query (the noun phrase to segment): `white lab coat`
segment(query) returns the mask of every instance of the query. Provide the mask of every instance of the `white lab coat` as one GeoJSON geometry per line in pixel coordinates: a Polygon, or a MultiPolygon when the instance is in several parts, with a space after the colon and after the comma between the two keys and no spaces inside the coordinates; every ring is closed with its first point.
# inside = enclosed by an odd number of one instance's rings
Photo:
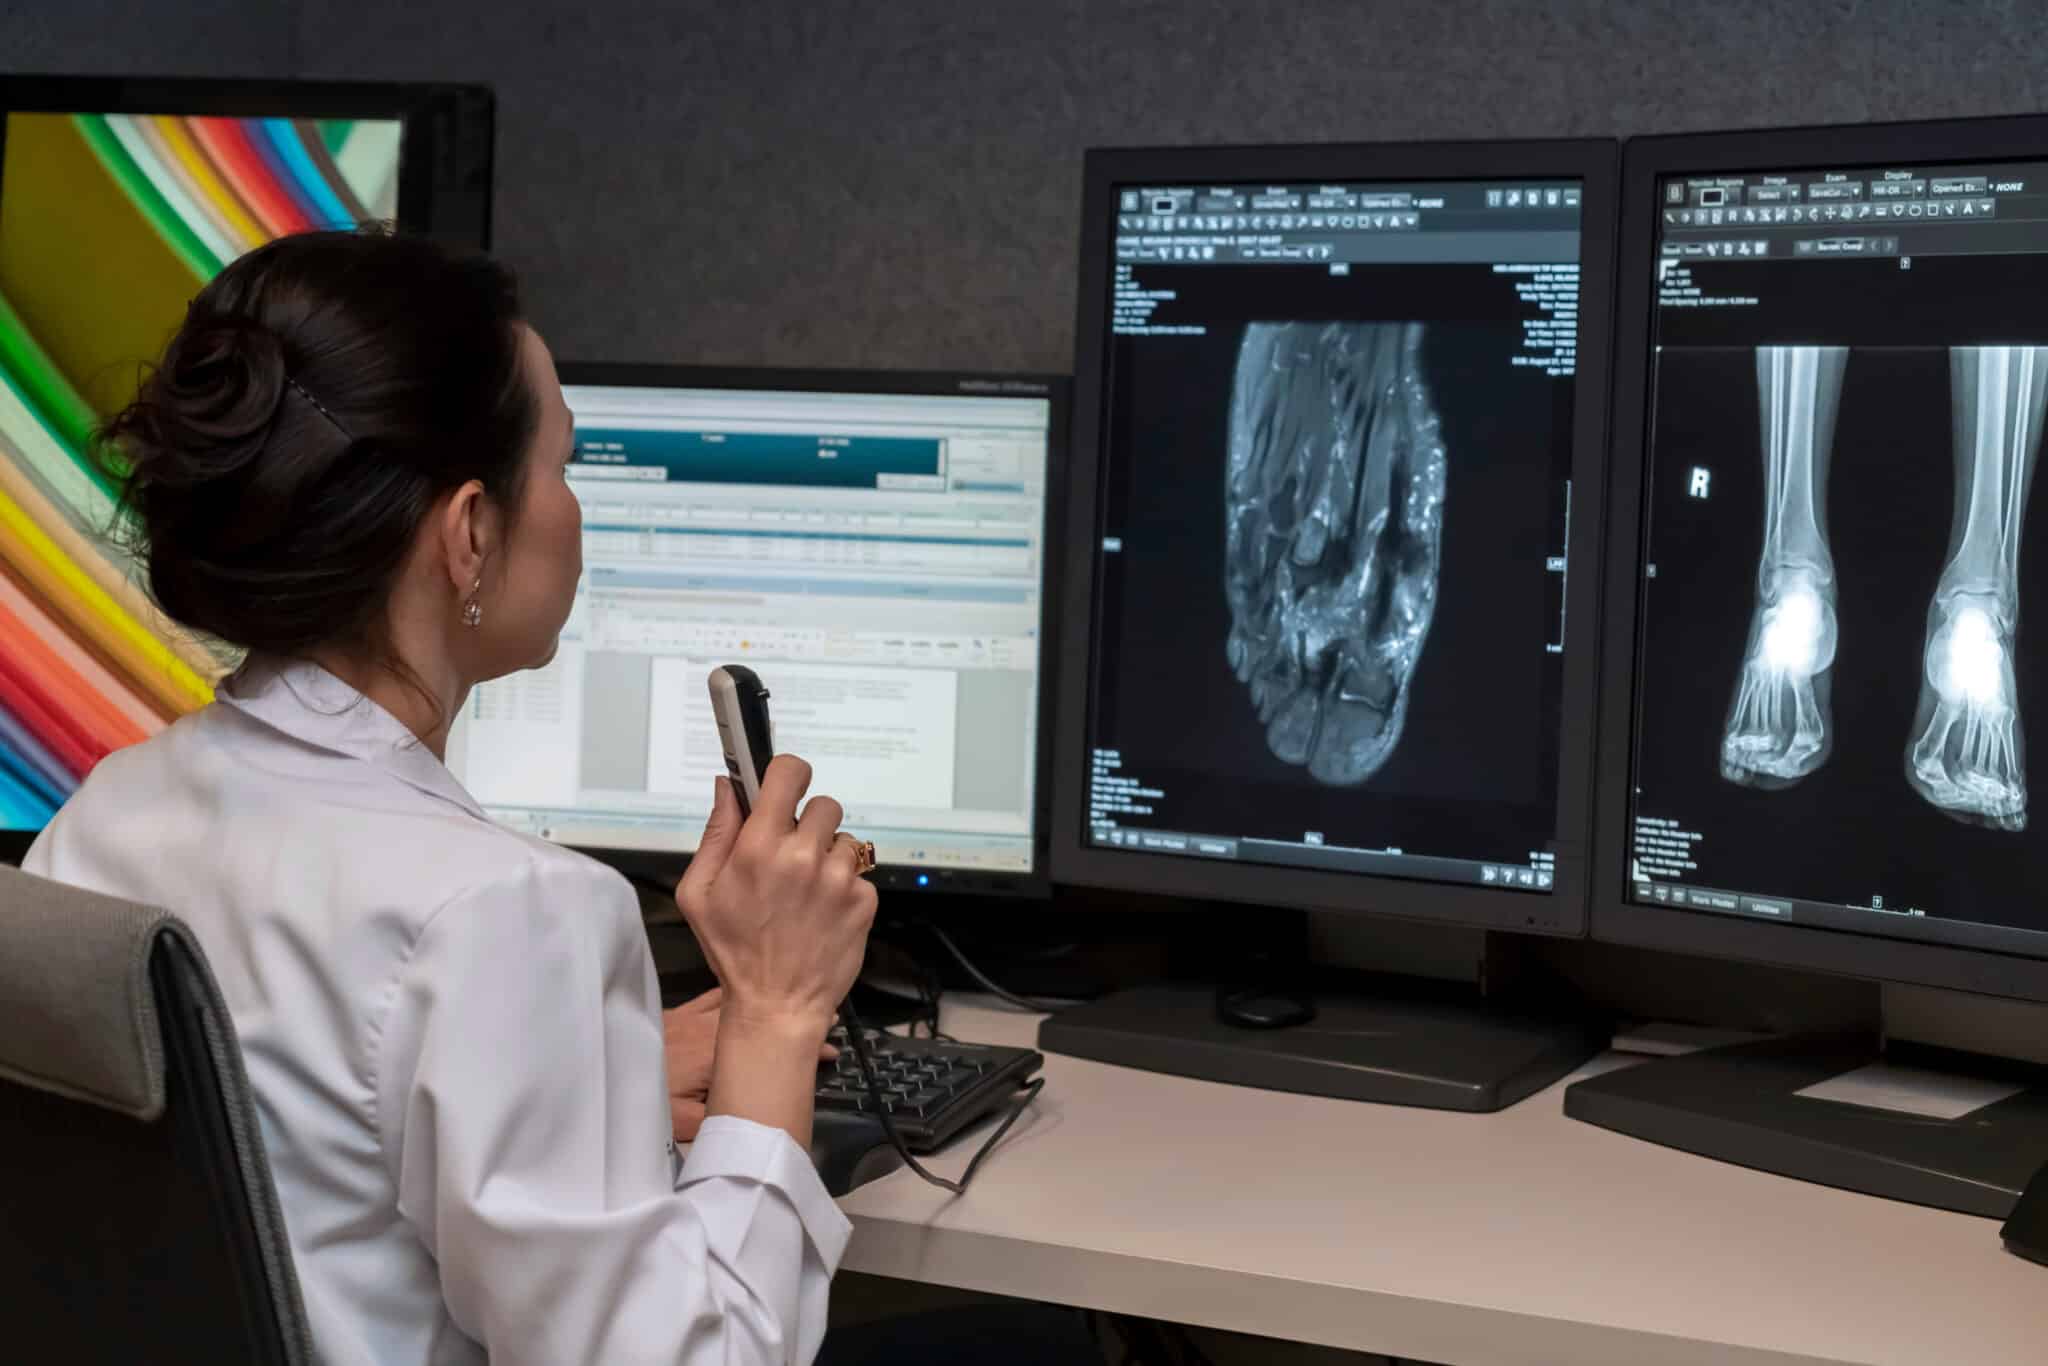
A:
{"type": "Polygon", "coordinates": [[[785,1133],[731,1117],[711,1118],[679,1167],[670,1136],[657,982],[634,894],[621,876],[586,857],[494,825],[442,764],[389,713],[311,664],[250,664],[224,686],[216,703],[102,762],[33,846],[24,867],[52,879],[168,908],[189,921],[209,957],[240,1037],[317,1350],[339,1366],[606,1363],[809,1363],[824,1333],[828,1285],[851,1231],[803,1152],[785,1133]]]}

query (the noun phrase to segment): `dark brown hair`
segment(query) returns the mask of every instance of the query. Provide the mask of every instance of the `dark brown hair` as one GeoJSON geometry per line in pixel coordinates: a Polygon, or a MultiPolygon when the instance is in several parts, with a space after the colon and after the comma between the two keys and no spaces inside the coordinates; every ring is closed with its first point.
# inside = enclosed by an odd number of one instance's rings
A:
{"type": "Polygon", "coordinates": [[[538,404],[522,374],[517,285],[507,269],[482,256],[460,255],[427,240],[370,231],[309,233],[275,241],[235,261],[202,291],[134,402],[101,432],[103,454],[122,476],[123,534],[146,566],[150,592],[170,618],[246,650],[294,657],[332,645],[364,651],[393,666],[383,625],[394,581],[423,520],[439,498],[474,478],[513,515],[538,404]]]}

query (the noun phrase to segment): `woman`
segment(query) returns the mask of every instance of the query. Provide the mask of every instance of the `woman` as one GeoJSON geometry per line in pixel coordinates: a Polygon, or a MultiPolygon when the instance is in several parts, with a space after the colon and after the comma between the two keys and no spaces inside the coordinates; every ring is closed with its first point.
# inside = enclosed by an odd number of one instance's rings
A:
{"type": "Polygon", "coordinates": [[[877,901],[829,797],[803,802],[809,770],[778,757],[748,821],[725,783],[677,899],[720,981],[722,996],[672,1020],[669,1054],[636,895],[602,864],[493,824],[442,764],[447,725],[477,683],[549,662],[581,574],[579,505],[565,478],[573,430],[547,349],[522,319],[511,276],[485,259],[458,259],[424,241],[369,234],[316,234],[278,241],[237,261],[203,291],[135,403],[108,430],[130,468],[125,495],[155,598],[180,623],[249,651],[215,703],[100,765],[31,849],[30,872],[175,910],[204,944],[239,1033],[318,1351],[333,1363],[807,1362],[824,1332],[828,1283],[850,1231],[807,1160],[814,1071],[835,1006],[855,977],[877,901]],[[683,1163],[671,1139],[696,1124],[693,1089],[707,1114],[683,1163]]]}

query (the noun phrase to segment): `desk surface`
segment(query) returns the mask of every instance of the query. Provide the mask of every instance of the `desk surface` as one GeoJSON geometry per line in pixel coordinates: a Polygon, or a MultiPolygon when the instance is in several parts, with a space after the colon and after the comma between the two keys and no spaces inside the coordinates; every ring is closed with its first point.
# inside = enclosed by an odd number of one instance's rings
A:
{"type": "MultiPolygon", "coordinates": [[[[1669,1150],[1564,1118],[1561,1083],[1495,1115],[1455,1114],[1259,1092],[1049,1055],[1045,1093],[957,1200],[901,1171],[843,1201],[856,1229],[844,1263],[851,1270],[1462,1366],[1780,1366],[1846,1363],[1916,1366],[2048,1362],[2048,1271],[2002,1252],[1996,1223],[1792,1181],[1669,1150]]],[[[1031,1045],[1037,1018],[970,1003],[947,1008],[944,1027],[962,1039],[1031,1045]]],[[[932,1165],[956,1174],[973,1147],[965,1140],[932,1165]]],[[[1579,1075],[1623,1064],[1610,1055],[1579,1075]]]]}

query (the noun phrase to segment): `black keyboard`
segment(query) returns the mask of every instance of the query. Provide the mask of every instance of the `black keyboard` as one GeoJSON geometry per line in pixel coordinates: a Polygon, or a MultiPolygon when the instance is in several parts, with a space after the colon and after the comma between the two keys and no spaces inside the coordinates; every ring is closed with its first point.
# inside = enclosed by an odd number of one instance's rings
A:
{"type": "Polygon", "coordinates": [[[841,1026],[828,1037],[840,1051],[836,1061],[820,1062],[815,1104],[820,1115],[869,1116],[879,1125],[878,1110],[886,1107],[907,1147],[920,1154],[937,1150],[961,1130],[1008,1103],[1024,1083],[1044,1065],[1043,1055],[1031,1049],[898,1037],[869,1028],[864,1035],[881,1089],[880,1102],[870,1093],[841,1026]]]}

